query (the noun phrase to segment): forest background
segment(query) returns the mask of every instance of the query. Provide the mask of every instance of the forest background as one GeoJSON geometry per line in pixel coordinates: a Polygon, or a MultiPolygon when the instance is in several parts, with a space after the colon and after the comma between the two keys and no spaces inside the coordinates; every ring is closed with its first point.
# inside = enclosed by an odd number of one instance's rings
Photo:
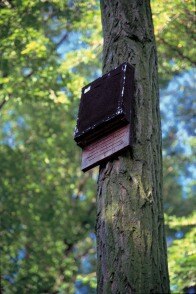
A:
{"type": "MultiPolygon", "coordinates": [[[[0,4],[0,108],[1,120],[0,143],[1,249],[1,287],[3,293],[72,293],[83,294],[96,293],[96,239],[95,235],[96,207],[96,183],[98,172],[96,168],[84,174],[80,171],[80,162],[81,152],[73,140],[73,133],[76,121],[81,88],[101,75],[102,61],[102,37],[99,1],[93,0],[33,0],[2,0],[0,4]]],[[[164,202],[171,287],[172,293],[181,293],[188,288],[192,291],[195,284],[195,239],[194,185],[195,171],[193,162],[194,156],[194,85],[195,81],[194,38],[194,0],[151,0],[158,52],[163,141],[163,154],[164,202]]]]}

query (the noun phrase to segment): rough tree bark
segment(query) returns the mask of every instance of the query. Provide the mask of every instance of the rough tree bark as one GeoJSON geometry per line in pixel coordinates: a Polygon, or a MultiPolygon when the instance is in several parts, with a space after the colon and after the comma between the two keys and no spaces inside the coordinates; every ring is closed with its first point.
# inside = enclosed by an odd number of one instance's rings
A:
{"type": "Polygon", "coordinates": [[[101,0],[102,23],[104,40],[103,59],[103,74],[107,72],[124,62],[127,61],[135,67],[135,101],[133,107],[134,124],[133,128],[135,141],[131,150],[126,152],[121,156],[101,167],[99,175],[97,201],[97,232],[98,266],[97,270],[98,280],[98,293],[120,293],[124,294],[133,293],[170,293],[169,284],[167,260],[162,201],[162,170],[161,137],[157,64],[157,59],[151,12],[149,0],[101,0]]]}

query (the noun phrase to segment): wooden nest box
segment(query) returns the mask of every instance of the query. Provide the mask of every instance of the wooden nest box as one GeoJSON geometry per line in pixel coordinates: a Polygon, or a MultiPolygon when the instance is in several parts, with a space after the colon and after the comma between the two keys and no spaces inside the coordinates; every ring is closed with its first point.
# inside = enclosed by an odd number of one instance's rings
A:
{"type": "Polygon", "coordinates": [[[118,67],[89,84],[83,88],[79,108],[77,123],[74,136],[76,143],[83,149],[82,158],[82,170],[85,171],[101,163],[101,162],[110,158],[131,145],[132,137],[132,128],[131,123],[133,110],[134,88],[134,69],[129,63],[123,63],[118,67]]]}

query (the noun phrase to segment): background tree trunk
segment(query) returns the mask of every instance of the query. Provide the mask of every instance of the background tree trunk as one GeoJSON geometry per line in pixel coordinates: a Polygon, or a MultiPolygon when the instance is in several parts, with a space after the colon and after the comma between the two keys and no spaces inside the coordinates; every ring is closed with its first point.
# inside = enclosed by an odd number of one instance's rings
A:
{"type": "Polygon", "coordinates": [[[150,4],[148,0],[101,0],[101,7],[104,42],[103,59],[103,73],[107,72],[124,62],[127,61],[135,67],[135,99],[133,109],[135,142],[131,150],[126,152],[121,156],[101,167],[98,182],[97,207],[97,218],[98,278],[98,293],[170,293],[169,284],[167,260],[162,201],[162,170],[161,137],[157,64],[157,59],[150,4]]]}

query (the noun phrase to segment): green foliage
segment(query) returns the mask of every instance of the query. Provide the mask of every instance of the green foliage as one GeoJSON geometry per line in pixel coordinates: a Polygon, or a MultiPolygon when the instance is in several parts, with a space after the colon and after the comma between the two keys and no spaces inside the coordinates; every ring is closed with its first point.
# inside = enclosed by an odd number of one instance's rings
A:
{"type": "Polygon", "coordinates": [[[164,83],[171,79],[172,76],[186,69],[190,68],[196,63],[195,54],[196,54],[195,47],[194,37],[195,31],[194,21],[195,5],[195,1],[191,0],[183,0],[185,1],[177,0],[173,1],[165,0],[152,0],[151,4],[152,6],[154,26],[155,26],[155,34],[158,47],[159,67],[160,81],[164,83]]]}
{"type": "MultiPolygon", "coordinates": [[[[101,70],[101,62],[100,58],[102,44],[99,2],[95,0],[42,0],[11,0],[3,0],[0,4],[0,37],[1,41],[0,96],[1,119],[0,148],[0,182],[2,235],[1,242],[1,268],[2,288],[5,293],[75,293],[75,282],[81,282],[92,290],[96,286],[95,271],[95,240],[90,234],[94,229],[96,211],[95,210],[96,183],[97,169],[84,175],[80,172],[80,151],[73,141],[73,135],[81,87],[96,77],[101,70]],[[88,257],[90,267],[87,272],[82,265],[82,260],[88,257]]],[[[189,51],[191,44],[192,26],[191,22],[193,5],[191,1],[182,2],[177,0],[172,2],[166,1],[152,1],[152,7],[154,12],[155,30],[158,43],[161,79],[163,81],[169,80],[172,74],[189,67],[193,58],[193,50],[189,51]],[[168,19],[168,23],[162,21],[168,19]]],[[[183,215],[185,210],[181,210],[181,188],[177,182],[179,166],[171,155],[164,162],[165,188],[165,196],[170,206],[169,214],[183,215]]],[[[181,289],[191,282],[192,276],[187,266],[187,277],[185,280],[176,259],[171,269],[171,281],[181,289]],[[179,284],[176,278],[180,274],[179,284]]],[[[183,253],[182,239],[174,242],[170,250],[171,262],[175,258],[179,245],[183,253]]],[[[193,231],[187,231],[187,249],[193,231]]],[[[192,210],[191,201],[186,210],[187,216],[192,210]]],[[[192,262],[192,258],[183,258],[183,264],[192,262]]],[[[170,142],[164,146],[166,148],[170,142]]]]}
{"type": "MultiPolygon", "coordinates": [[[[89,62],[88,51],[83,43],[82,55],[75,50],[68,54],[63,60],[58,50],[62,41],[67,41],[67,45],[71,44],[69,40],[71,33],[89,35],[88,44],[91,44],[91,32],[93,28],[95,17],[91,14],[92,20],[85,14],[86,10],[93,11],[94,1],[48,1],[6,1],[1,10],[1,53],[2,57],[1,68],[1,82],[0,101],[2,108],[2,131],[0,137],[1,159],[0,174],[1,188],[0,188],[2,207],[1,211],[3,232],[2,245],[2,287],[6,293],[40,293],[47,292],[74,293],[74,281],[76,280],[81,257],[93,249],[88,244],[89,231],[94,230],[95,214],[95,184],[91,173],[84,176],[80,170],[80,153],[73,140],[74,127],[81,87],[86,83],[89,72],[84,66],[89,62]],[[85,250],[79,245],[82,241],[85,245],[85,250]],[[89,25],[81,26],[82,22],[89,25]],[[71,62],[71,68],[66,62],[71,62]],[[74,55],[78,56],[77,63],[74,55]]],[[[93,66],[97,66],[97,61],[93,66]]]]}
{"type": "Polygon", "coordinates": [[[195,227],[196,223],[196,212],[188,217],[176,218],[178,217],[166,217],[166,224],[171,228],[176,231],[182,230],[183,227],[185,227],[187,231],[182,239],[174,240],[172,244],[169,248],[169,268],[170,272],[171,288],[173,293],[182,293],[185,287],[190,287],[195,285],[196,267],[195,269],[196,257],[196,231],[195,227]]]}

